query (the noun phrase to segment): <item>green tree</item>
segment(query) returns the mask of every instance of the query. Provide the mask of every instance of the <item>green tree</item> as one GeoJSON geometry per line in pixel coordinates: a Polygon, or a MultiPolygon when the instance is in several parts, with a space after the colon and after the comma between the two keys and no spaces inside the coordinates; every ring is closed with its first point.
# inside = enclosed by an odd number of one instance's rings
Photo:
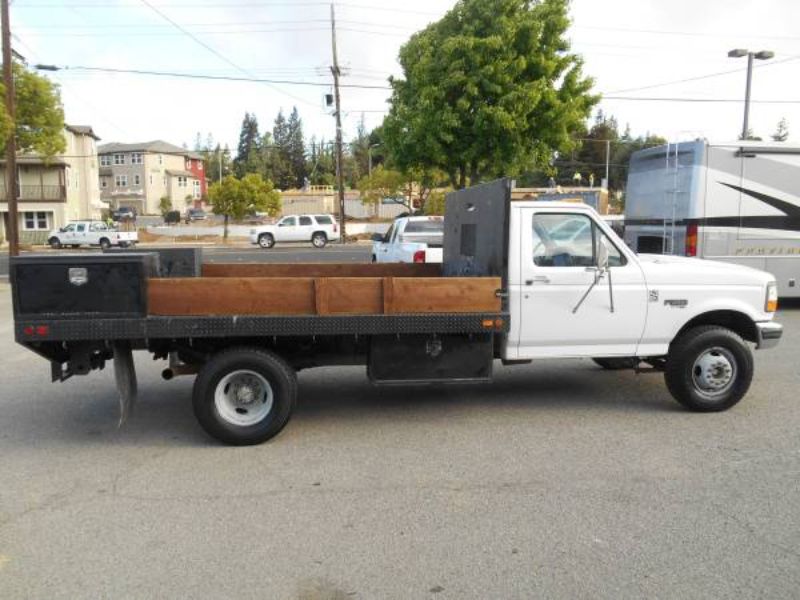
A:
{"type": "Polygon", "coordinates": [[[779,142],[784,142],[788,139],[789,133],[788,123],[787,119],[784,117],[778,122],[776,130],[771,136],[772,140],[779,142]]]}
{"type": "Polygon", "coordinates": [[[4,151],[9,136],[14,130],[18,152],[31,152],[50,157],[66,150],[66,141],[64,135],[64,114],[58,85],[16,63],[13,66],[15,80],[16,124],[12,123],[10,116],[5,107],[5,86],[0,83],[0,97],[3,103],[0,109],[0,151],[4,151]]]}
{"type": "Polygon", "coordinates": [[[250,213],[255,212],[265,212],[271,215],[279,214],[281,208],[280,195],[274,188],[271,181],[263,179],[260,174],[251,173],[240,179],[233,176],[226,176],[222,182],[212,184],[209,189],[209,198],[214,208],[214,213],[224,215],[224,240],[227,242],[229,219],[240,220],[250,213]]]}
{"type": "Polygon", "coordinates": [[[233,169],[235,174],[240,178],[249,173],[258,173],[260,170],[260,160],[261,156],[259,127],[256,116],[246,112],[242,123],[237,151],[237,155],[233,162],[233,169]]]}
{"type": "Polygon", "coordinates": [[[159,201],[159,211],[162,217],[162,218],[166,218],[167,213],[169,213],[172,209],[172,202],[168,196],[162,196],[159,201]]]}
{"type": "Polygon", "coordinates": [[[298,188],[302,188],[305,182],[307,176],[306,163],[306,153],[302,127],[302,121],[299,116],[298,109],[294,106],[286,125],[286,161],[289,166],[291,183],[291,187],[298,188]]]}
{"type": "Polygon", "coordinates": [[[367,204],[377,204],[388,197],[394,199],[397,203],[402,204],[410,210],[414,210],[409,200],[404,196],[409,183],[408,177],[398,170],[388,169],[381,165],[372,170],[372,173],[361,178],[358,183],[358,187],[362,203],[367,204]]]}
{"type": "Polygon", "coordinates": [[[590,94],[592,80],[582,75],[582,59],[570,52],[566,33],[569,26],[568,0],[496,0],[459,0],[443,18],[417,33],[401,48],[399,59],[405,78],[390,80],[393,89],[390,112],[384,122],[385,136],[397,166],[403,171],[411,167],[438,167],[447,173],[452,184],[459,188],[497,175],[514,175],[537,164],[547,163],[554,150],[569,150],[574,144],[572,137],[599,98],[590,94]]]}

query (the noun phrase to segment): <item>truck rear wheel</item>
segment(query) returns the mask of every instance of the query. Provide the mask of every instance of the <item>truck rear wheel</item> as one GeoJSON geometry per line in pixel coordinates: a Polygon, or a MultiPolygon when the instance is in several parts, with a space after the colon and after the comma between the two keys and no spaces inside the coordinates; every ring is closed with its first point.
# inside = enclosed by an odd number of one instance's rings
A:
{"type": "Polygon", "coordinates": [[[248,445],[259,444],[277,435],[289,420],[295,404],[297,392],[296,375],[290,366],[278,356],[270,352],[256,348],[236,348],[220,352],[209,360],[201,370],[195,382],[193,392],[193,406],[196,417],[203,428],[209,435],[226,444],[235,445],[248,445]]]}
{"type": "Polygon", "coordinates": [[[753,374],[753,359],[751,350],[740,336],[726,328],[718,326],[701,326],[689,330],[682,334],[671,345],[665,368],[665,382],[670,392],[677,401],[689,409],[701,412],[713,412],[725,410],[739,402],[749,389],[753,374]]]}
{"type": "Polygon", "coordinates": [[[311,240],[313,245],[317,248],[324,248],[328,242],[326,234],[323,232],[315,232],[313,235],[311,240]]]}

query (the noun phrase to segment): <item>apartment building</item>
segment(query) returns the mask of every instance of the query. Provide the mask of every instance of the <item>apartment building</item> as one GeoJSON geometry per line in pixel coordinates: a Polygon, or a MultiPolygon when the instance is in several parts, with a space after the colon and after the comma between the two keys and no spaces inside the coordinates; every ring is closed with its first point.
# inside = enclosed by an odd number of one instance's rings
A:
{"type": "Polygon", "coordinates": [[[205,196],[206,186],[202,156],[161,140],[129,144],[113,143],[101,145],[98,150],[100,164],[99,177],[101,196],[112,208],[132,207],[140,214],[156,214],[160,212],[161,198],[168,198],[173,209],[183,211],[189,206],[198,205],[205,196]]]}
{"type": "MultiPolygon", "coordinates": [[[[64,225],[72,220],[100,218],[102,210],[108,206],[101,201],[98,179],[99,168],[96,142],[100,139],[89,126],[66,125],[64,132],[66,148],[63,153],[49,159],[32,154],[21,154],[17,158],[18,206],[18,228],[20,242],[24,244],[44,243],[50,230],[64,225]]],[[[5,161],[0,159],[0,210],[2,217],[0,224],[0,237],[5,241],[8,220],[5,161]]]]}

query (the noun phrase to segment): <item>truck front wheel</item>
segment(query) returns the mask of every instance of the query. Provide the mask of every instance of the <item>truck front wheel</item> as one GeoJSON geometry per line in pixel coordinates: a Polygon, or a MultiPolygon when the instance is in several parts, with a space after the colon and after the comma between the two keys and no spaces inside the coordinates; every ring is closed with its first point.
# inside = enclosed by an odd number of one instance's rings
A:
{"type": "Polygon", "coordinates": [[[713,412],[725,410],[735,405],[748,391],[753,377],[753,359],[751,350],[740,336],[726,328],[712,325],[693,328],[680,335],[671,345],[665,366],[665,381],[670,392],[677,401],[689,409],[701,412],[713,412]]]}
{"type": "Polygon", "coordinates": [[[105,250],[110,248],[111,246],[111,241],[106,238],[101,238],[99,241],[99,246],[103,249],[105,250]]]}
{"type": "Polygon", "coordinates": [[[296,401],[297,389],[296,375],[290,366],[278,356],[270,352],[256,348],[235,348],[220,352],[209,360],[201,370],[195,382],[193,392],[193,406],[196,417],[203,428],[209,435],[226,444],[235,445],[248,445],[259,444],[278,434],[289,420],[296,401]]]}
{"type": "Polygon", "coordinates": [[[258,237],[258,244],[261,248],[265,249],[269,249],[273,247],[275,243],[274,237],[270,234],[266,233],[262,234],[258,237]]]}
{"type": "Polygon", "coordinates": [[[49,245],[54,249],[59,249],[63,246],[62,245],[60,241],[57,237],[53,237],[48,240],[49,245]]]}

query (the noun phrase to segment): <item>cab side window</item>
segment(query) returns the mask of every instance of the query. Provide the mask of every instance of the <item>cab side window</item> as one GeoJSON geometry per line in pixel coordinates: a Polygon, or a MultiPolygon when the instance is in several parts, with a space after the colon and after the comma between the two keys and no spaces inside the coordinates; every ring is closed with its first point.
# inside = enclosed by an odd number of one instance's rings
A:
{"type": "Polygon", "coordinates": [[[310,226],[313,224],[311,218],[309,217],[304,217],[300,216],[299,222],[300,226],[310,226]]]}
{"type": "Polygon", "coordinates": [[[611,241],[587,215],[542,213],[533,215],[533,261],[536,266],[543,267],[589,267],[597,265],[598,248],[603,239],[609,250],[609,267],[625,265],[625,257],[611,241]]]}
{"type": "Polygon", "coordinates": [[[294,227],[296,224],[296,218],[294,217],[285,217],[279,224],[280,227],[294,227]]]}
{"type": "Polygon", "coordinates": [[[76,227],[76,231],[80,233],[81,233],[85,232],[85,228],[86,228],[85,224],[78,224],[76,227]]]}

